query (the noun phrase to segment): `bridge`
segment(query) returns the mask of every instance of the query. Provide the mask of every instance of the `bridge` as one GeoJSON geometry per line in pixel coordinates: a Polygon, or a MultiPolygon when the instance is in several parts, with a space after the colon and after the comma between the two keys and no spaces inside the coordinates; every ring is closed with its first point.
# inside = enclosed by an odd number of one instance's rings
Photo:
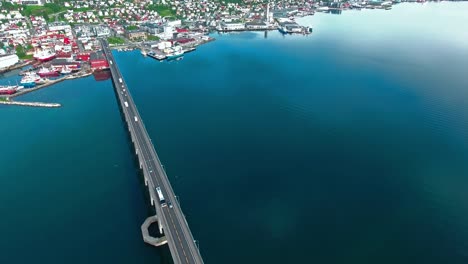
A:
{"type": "MultiPolygon", "coordinates": [[[[165,236],[174,262],[176,264],[204,264],[200,252],[192,235],[190,229],[163,167],[156,152],[128,88],[105,39],[101,39],[102,49],[108,60],[115,91],[135,149],[140,168],[143,174],[146,186],[148,186],[151,203],[156,208],[156,216],[152,217],[157,219],[160,234],[165,236]],[[160,191],[165,201],[159,199],[158,191],[160,191]]],[[[165,241],[159,241],[157,245],[165,244],[165,241]]]]}

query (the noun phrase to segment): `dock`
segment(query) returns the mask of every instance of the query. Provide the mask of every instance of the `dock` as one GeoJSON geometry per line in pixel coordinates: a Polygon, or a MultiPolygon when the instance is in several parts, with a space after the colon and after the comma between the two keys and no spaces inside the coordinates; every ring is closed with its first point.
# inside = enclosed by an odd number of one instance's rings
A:
{"type": "Polygon", "coordinates": [[[24,88],[20,90],[16,93],[8,96],[6,97],[12,98],[20,96],[40,89],[45,88],[54,84],[67,80],[75,79],[85,77],[92,75],[92,72],[79,72],[69,75],[53,80],[49,80],[43,84],[41,84],[32,88],[24,88]]]}
{"type": "Polygon", "coordinates": [[[148,57],[154,58],[155,59],[161,61],[167,58],[163,53],[156,53],[155,51],[151,51],[146,53],[148,57]]]}

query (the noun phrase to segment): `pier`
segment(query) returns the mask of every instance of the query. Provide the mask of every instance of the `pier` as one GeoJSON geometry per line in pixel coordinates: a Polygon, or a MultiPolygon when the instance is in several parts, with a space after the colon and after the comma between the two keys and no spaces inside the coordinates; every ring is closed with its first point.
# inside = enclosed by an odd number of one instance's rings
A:
{"type": "Polygon", "coordinates": [[[48,81],[42,84],[36,86],[32,88],[24,88],[20,90],[14,94],[3,97],[12,98],[17,97],[31,92],[39,90],[60,82],[67,80],[75,79],[85,77],[92,75],[92,72],[81,71],[76,73],[75,73],[56,79],[52,80],[48,80],[48,81]]]}
{"type": "MultiPolygon", "coordinates": [[[[174,192],[164,169],[161,163],[136,106],[121,73],[113,56],[106,40],[102,39],[100,41],[105,55],[109,62],[114,88],[119,105],[134,147],[138,162],[143,175],[145,184],[148,188],[151,205],[156,209],[156,217],[146,221],[152,221],[157,220],[159,231],[166,238],[174,264],[203,264],[203,260],[191,232],[186,219],[177,200],[174,192]]],[[[144,225],[142,228],[142,236],[150,241],[152,240],[146,235],[144,225]]],[[[161,243],[154,243],[161,246],[164,243],[160,240],[161,243]]]]}
{"type": "Polygon", "coordinates": [[[39,107],[54,108],[61,107],[61,104],[56,103],[52,103],[34,102],[28,102],[10,101],[1,101],[0,99],[0,104],[9,105],[25,106],[34,107],[39,107]]]}

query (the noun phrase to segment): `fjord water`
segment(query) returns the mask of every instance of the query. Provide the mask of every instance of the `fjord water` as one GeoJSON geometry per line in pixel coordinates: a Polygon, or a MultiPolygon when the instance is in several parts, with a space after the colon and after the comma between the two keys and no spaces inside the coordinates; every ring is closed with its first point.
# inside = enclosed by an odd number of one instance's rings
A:
{"type": "MultiPolygon", "coordinates": [[[[466,76],[468,61],[467,3],[439,3],[435,4],[401,4],[389,11],[369,10],[345,12],[341,15],[320,14],[300,20],[315,27],[311,36],[283,36],[276,32],[235,34],[212,35],[218,39],[185,56],[183,60],[166,63],[143,57],[137,52],[115,52],[116,58],[183,208],[206,263],[467,263],[468,259],[468,83],[466,76]]],[[[100,82],[87,78],[67,82],[24,96],[22,100],[60,102],[64,107],[57,109],[20,108],[0,106],[2,141],[0,184],[0,263],[167,263],[167,251],[149,247],[141,241],[140,225],[150,212],[110,81],[100,82]]]]}

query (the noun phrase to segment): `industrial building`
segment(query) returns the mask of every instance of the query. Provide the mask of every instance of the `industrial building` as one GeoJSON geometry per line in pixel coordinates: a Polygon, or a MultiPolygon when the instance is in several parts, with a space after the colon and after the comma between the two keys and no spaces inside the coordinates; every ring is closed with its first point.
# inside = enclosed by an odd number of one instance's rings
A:
{"type": "Polygon", "coordinates": [[[15,54],[6,54],[4,55],[0,55],[0,70],[1,70],[14,65],[19,62],[19,59],[17,55],[15,54]]]}

